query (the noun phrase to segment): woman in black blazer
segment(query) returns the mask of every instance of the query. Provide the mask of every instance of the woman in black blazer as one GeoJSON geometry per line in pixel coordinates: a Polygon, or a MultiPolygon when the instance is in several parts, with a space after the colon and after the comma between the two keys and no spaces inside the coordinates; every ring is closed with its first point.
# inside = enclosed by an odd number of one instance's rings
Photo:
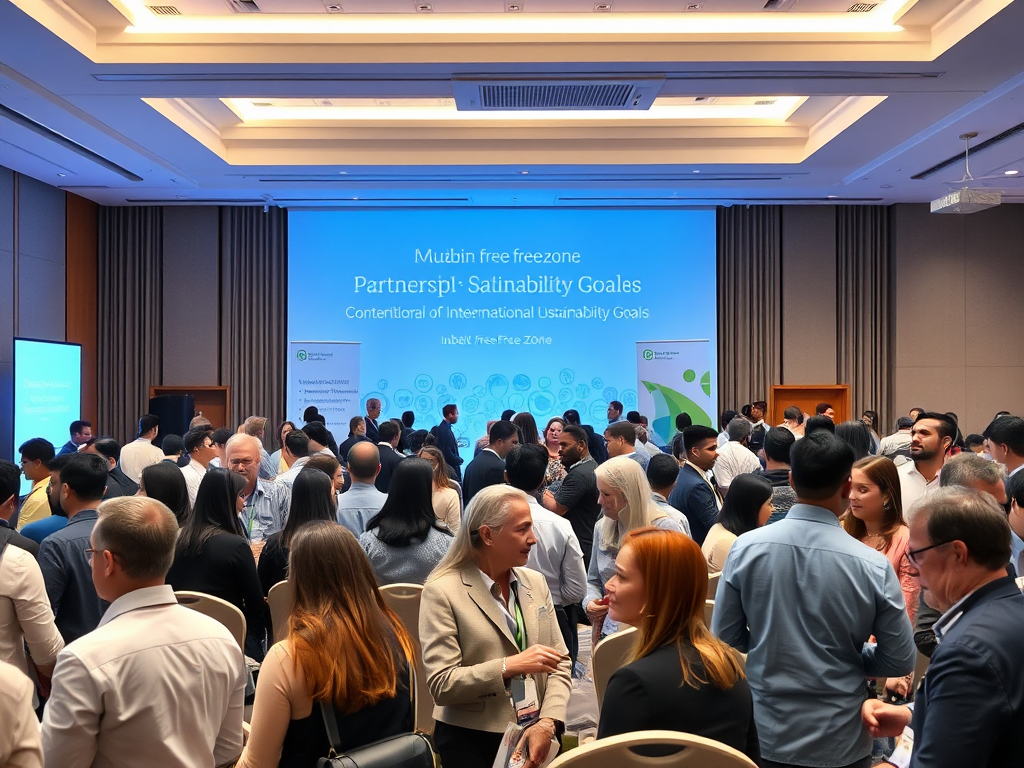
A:
{"type": "Polygon", "coordinates": [[[713,636],[704,623],[704,607],[708,581],[707,565],[700,548],[692,539],[679,532],[651,527],[636,530],[627,535],[616,559],[616,572],[606,585],[611,619],[638,627],[638,642],[631,661],[612,675],[604,698],[598,732],[599,738],[643,730],[668,730],[689,733],[719,741],[742,752],[758,763],[760,757],[750,692],[737,652],[713,636]]]}
{"type": "Polygon", "coordinates": [[[263,657],[261,643],[265,628],[265,601],[252,552],[238,516],[245,499],[240,496],[245,483],[244,476],[221,468],[208,470],[201,483],[192,513],[181,529],[175,549],[175,558],[165,581],[176,591],[195,591],[215,596],[235,605],[245,614],[247,630],[246,653],[259,661],[263,657]]]}

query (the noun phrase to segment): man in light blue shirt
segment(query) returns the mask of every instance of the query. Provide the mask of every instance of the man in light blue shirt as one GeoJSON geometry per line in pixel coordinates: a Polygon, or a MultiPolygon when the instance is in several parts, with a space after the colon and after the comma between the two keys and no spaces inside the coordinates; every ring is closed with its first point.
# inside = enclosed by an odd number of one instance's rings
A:
{"type": "Polygon", "coordinates": [[[244,498],[244,506],[240,518],[250,542],[257,543],[282,530],[287,519],[291,496],[289,487],[271,481],[263,480],[258,477],[262,447],[258,439],[251,435],[239,434],[231,437],[226,443],[225,452],[228,469],[245,477],[246,482],[241,494],[244,498]]]}
{"type": "Polygon", "coordinates": [[[374,485],[376,477],[380,470],[379,448],[368,440],[352,445],[348,453],[348,470],[352,479],[351,488],[338,497],[337,518],[338,523],[346,527],[358,538],[366,529],[366,523],[379,512],[387,498],[387,494],[381,492],[374,485]]]}
{"type": "Polygon", "coordinates": [[[916,650],[898,579],[886,556],[860,543],[841,528],[838,519],[847,508],[851,484],[852,450],[832,434],[821,429],[796,442],[791,451],[791,483],[798,498],[785,519],[743,535],[733,544],[718,588],[712,630],[721,639],[747,655],[746,671],[754,702],[754,711],[764,768],[803,766],[818,768],[870,768],[871,738],[860,717],[868,677],[901,677],[915,669],[916,650]]]}

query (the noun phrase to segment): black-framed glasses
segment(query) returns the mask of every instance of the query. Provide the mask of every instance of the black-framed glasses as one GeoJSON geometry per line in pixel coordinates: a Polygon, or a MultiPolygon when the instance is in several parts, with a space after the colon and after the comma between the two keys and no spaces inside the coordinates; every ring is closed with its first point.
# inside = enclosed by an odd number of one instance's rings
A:
{"type": "Polygon", "coordinates": [[[907,550],[906,555],[908,559],[913,565],[918,566],[919,562],[917,558],[918,555],[929,550],[952,543],[952,541],[946,541],[915,550],[907,550]]]}
{"type": "MultiPolygon", "coordinates": [[[[83,551],[85,551],[89,563],[92,564],[93,556],[98,553],[105,551],[111,551],[109,550],[97,549],[91,548],[87,548],[83,551]]],[[[118,557],[117,553],[111,552],[112,557],[118,557]]]]}

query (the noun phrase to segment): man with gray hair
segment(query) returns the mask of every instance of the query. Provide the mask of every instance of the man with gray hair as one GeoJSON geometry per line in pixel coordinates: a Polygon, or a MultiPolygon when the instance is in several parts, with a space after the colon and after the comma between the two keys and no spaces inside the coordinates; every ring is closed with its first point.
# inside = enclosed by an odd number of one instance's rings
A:
{"type": "Polygon", "coordinates": [[[724,496],[734,477],[741,474],[756,472],[761,469],[761,464],[756,455],[747,447],[751,433],[752,425],[748,419],[739,416],[732,419],[727,426],[729,441],[718,450],[718,458],[712,471],[724,496]]]}
{"type": "Polygon", "coordinates": [[[236,434],[228,439],[225,448],[225,456],[228,469],[243,476],[246,481],[242,494],[246,502],[241,514],[243,527],[256,553],[261,549],[260,543],[284,527],[290,504],[290,489],[284,485],[260,478],[259,474],[262,446],[258,439],[246,434],[236,434]]]}
{"type": "Polygon", "coordinates": [[[101,504],[89,551],[95,592],[110,604],[97,628],[66,647],[57,657],[51,697],[46,707],[42,728],[43,753],[48,765],[108,768],[189,768],[232,764],[241,753],[243,706],[246,677],[243,653],[228,630],[215,620],[179,605],[171,588],[163,582],[173,559],[178,526],[174,514],[158,500],[145,497],[119,497],[101,504]]]}
{"type": "Polygon", "coordinates": [[[933,627],[938,643],[913,710],[870,699],[862,707],[863,722],[874,736],[896,736],[908,725],[913,730],[912,766],[944,767],[969,765],[981,768],[1018,765],[1024,752],[1024,660],[1019,651],[1024,631],[1024,597],[1005,567],[1010,555],[1010,529],[1004,512],[988,494],[961,487],[945,487],[928,494],[910,520],[908,560],[922,590],[943,614],[933,627]]]}
{"type": "Polygon", "coordinates": [[[257,416],[249,416],[243,424],[243,432],[248,435],[255,437],[260,441],[261,458],[258,475],[262,479],[272,479],[277,473],[277,468],[263,445],[265,438],[265,429],[267,421],[267,417],[257,416]]]}
{"type": "MultiPolygon", "coordinates": [[[[969,452],[959,454],[949,459],[940,471],[940,487],[957,487],[970,488],[990,496],[996,503],[1006,508],[1008,497],[1005,481],[1005,470],[1000,464],[986,459],[979,455],[969,452]]],[[[926,595],[922,593],[914,623],[915,642],[922,654],[930,657],[937,646],[933,626],[941,616],[926,595]]],[[[1011,564],[1016,562],[1022,548],[1020,538],[1011,532],[1011,564]]]]}

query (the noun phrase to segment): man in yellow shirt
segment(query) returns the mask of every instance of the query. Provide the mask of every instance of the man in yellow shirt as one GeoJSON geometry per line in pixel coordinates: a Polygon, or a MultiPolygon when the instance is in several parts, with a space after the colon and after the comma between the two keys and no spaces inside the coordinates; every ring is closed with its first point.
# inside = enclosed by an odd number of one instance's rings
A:
{"type": "Polygon", "coordinates": [[[19,451],[21,455],[21,469],[26,478],[33,482],[32,489],[22,504],[19,515],[17,529],[21,530],[27,524],[38,521],[50,516],[51,512],[47,495],[47,489],[50,478],[49,464],[55,457],[55,447],[48,441],[42,438],[32,438],[20,446],[19,451]]]}

